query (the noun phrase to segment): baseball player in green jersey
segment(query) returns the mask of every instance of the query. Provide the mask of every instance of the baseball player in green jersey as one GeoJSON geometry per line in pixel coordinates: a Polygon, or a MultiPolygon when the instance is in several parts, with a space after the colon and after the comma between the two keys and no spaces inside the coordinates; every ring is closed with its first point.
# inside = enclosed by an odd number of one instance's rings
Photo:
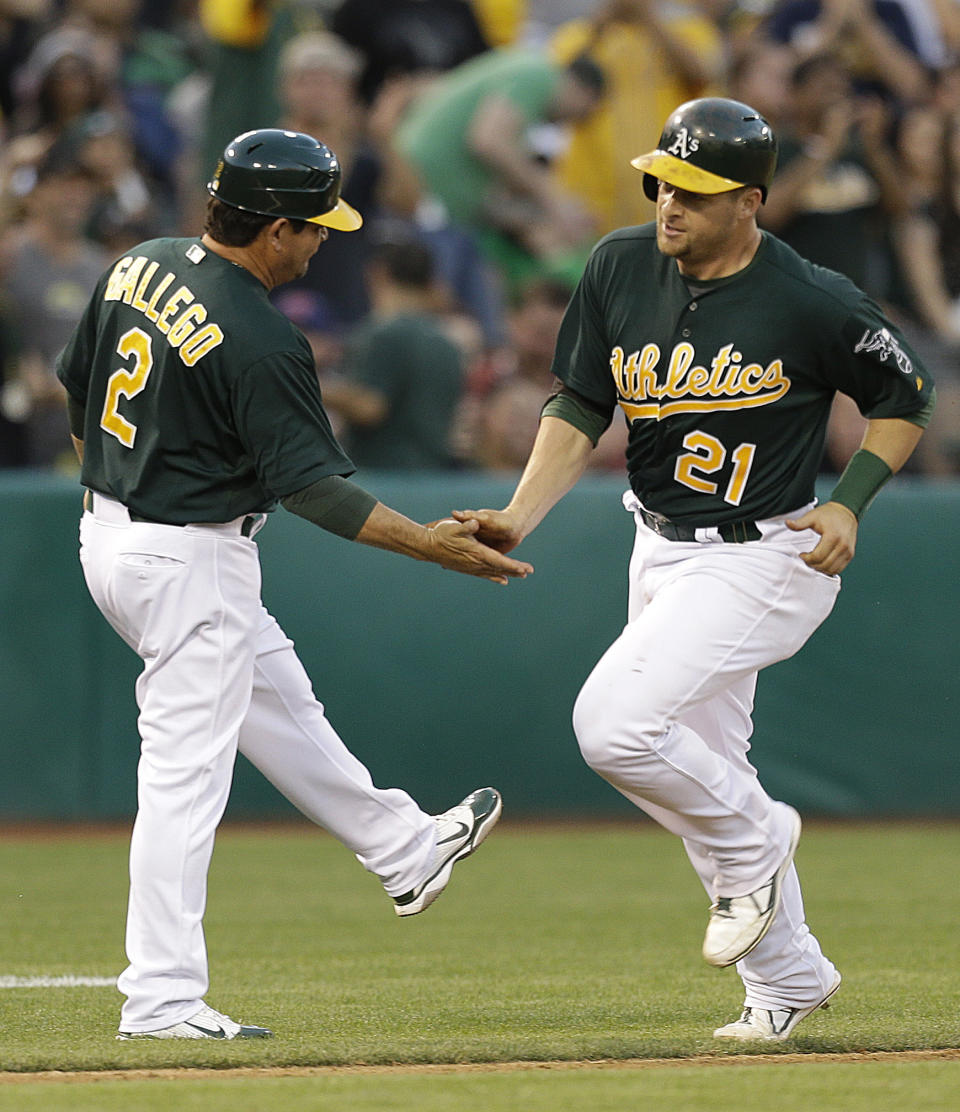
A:
{"type": "Polygon", "coordinates": [[[428,815],[401,789],[380,790],[328,723],[293,646],[260,601],[260,569],[255,535],[277,503],[339,535],[503,584],[533,569],[477,542],[476,525],[447,520],[423,527],[394,512],[348,480],[353,468],[331,432],[306,338],[268,302],[268,290],[301,274],[331,228],[351,232],[362,217],[339,197],[341,168],[328,147],[301,133],[269,129],[245,133],[228,145],[212,181],[203,237],[155,240],[135,247],[104,274],[59,362],[86,493],[80,532],[82,566],[91,595],[114,629],[144,660],[137,688],[141,742],[137,815],[130,849],[130,886],[120,1039],[267,1037],[267,1028],[237,1022],[207,1006],[208,970],[202,923],[213,838],[227,801],[238,748],[303,813],[338,837],[383,884],[401,917],[423,911],[447,885],[453,865],[477,847],[498,819],[502,802],[494,789],[482,788],[439,817],[428,815]]]}
{"type": "Polygon", "coordinates": [[[588,456],[618,405],[629,423],[627,508],[636,518],[636,541],[630,566],[628,623],[585,682],[574,709],[575,733],[587,764],[664,827],[679,836],[712,901],[702,956],[713,966],[736,965],[746,989],[743,1014],[714,1032],[720,1038],[781,1040],[837,990],[841,976],[807,926],[793,858],[801,827],[794,808],[767,796],[748,758],[753,700],[758,670],[795,653],[831,611],[840,585],[838,575],[853,556],[859,518],[885,480],[907,460],[933,407],[932,383],[902,337],[862,292],[841,276],[810,264],[755,223],[775,166],[777,142],[769,125],[745,104],[709,97],[682,105],[668,118],[658,148],[632,161],[657,209],[655,223],[613,232],[596,245],[561,326],[553,370],[565,386],[545,404],[537,439],[513,497],[504,510],[457,511],[456,519],[481,523],[480,538],[510,552],[582,475],[588,456]],[[834,392],[849,394],[869,420],[865,438],[828,501],[817,506],[813,489],[834,392]]]}

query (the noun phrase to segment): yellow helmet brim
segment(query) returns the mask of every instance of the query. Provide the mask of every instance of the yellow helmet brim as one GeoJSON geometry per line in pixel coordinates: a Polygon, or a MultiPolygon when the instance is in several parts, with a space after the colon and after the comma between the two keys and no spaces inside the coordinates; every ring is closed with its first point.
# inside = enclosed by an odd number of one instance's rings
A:
{"type": "Polygon", "coordinates": [[[657,149],[631,160],[631,166],[643,172],[689,192],[712,195],[730,191],[742,187],[745,183],[717,175],[661,150],[657,149]]]}
{"type": "Polygon", "coordinates": [[[363,225],[363,219],[360,213],[340,197],[334,209],[315,217],[309,218],[309,222],[342,231],[356,231],[363,225]]]}

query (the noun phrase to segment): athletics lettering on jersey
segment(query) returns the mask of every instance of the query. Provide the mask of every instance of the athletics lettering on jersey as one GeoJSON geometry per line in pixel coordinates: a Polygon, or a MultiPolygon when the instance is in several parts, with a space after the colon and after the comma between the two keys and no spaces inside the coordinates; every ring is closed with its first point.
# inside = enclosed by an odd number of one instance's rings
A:
{"type": "Polygon", "coordinates": [[[223,342],[224,333],[215,322],[207,322],[207,310],[186,285],[180,285],[167,297],[167,292],[176,280],[176,275],[169,271],[155,283],[159,266],[156,261],[149,261],[146,256],[127,256],[118,261],[109,277],[104,294],[104,301],[122,301],[141,313],[154,324],[188,367],[192,367],[204,356],[223,342]]]}
{"type": "Polygon", "coordinates": [[[619,396],[618,401],[630,422],[640,419],[663,419],[674,414],[746,409],[771,404],[786,394],[792,385],[790,379],[784,375],[782,359],[776,359],[765,365],[743,362],[743,355],[730,343],[721,347],[707,366],[694,363],[696,353],[692,343],[683,342],[676,344],[670,354],[663,382],[658,380],[657,369],[661,361],[661,349],[653,342],[627,356],[619,345],[611,350],[610,365],[619,396]]]}

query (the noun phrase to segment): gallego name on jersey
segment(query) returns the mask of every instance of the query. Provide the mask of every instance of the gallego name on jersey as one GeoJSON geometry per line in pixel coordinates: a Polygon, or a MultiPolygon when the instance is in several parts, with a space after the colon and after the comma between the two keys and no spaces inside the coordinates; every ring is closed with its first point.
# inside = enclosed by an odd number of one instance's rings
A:
{"type": "Polygon", "coordinates": [[[657,368],[661,360],[661,348],[652,342],[627,356],[619,345],[612,349],[610,360],[611,371],[619,393],[619,403],[630,421],[645,418],[662,419],[674,414],[750,408],[772,403],[787,393],[791,385],[790,379],[784,376],[782,359],[773,360],[766,366],[755,363],[742,363],[743,357],[730,343],[722,346],[707,366],[694,363],[696,352],[690,343],[680,342],[671,351],[663,383],[658,381],[657,368]]]}
{"type": "Polygon", "coordinates": [[[181,285],[164,300],[167,291],[177,278],[172,272],[168,272],[154,285],[159,265],[143,256],[132,257],[128,256],[118,261],[109,277],[104,295],[104,301],[121,301],[144,314],[157,327],[187,366],[192,367],[205,355],[223,341],[225,335],[216,323],[207,321],[207,311],[187,286],[181,285]]]}

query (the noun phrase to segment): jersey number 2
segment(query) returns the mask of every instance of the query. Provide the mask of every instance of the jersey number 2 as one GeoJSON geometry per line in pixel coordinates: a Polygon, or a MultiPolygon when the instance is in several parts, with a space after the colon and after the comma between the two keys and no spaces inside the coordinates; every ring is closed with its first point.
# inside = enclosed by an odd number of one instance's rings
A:
{"type": "Polygon", "coordinates": [[[126,359],[133,359],[132,370],[121,368],[113,372],[108,379],[106,395],[100,426],[105,431],[115,437],[127,448],[133,448],[138,427],[125,419],[118,411],[120,397],[133,398],[143,390],[153,365],[151,337],[140,328],[133,328],[124,333],[117,346],[117,352],[126,359]]]}
{"type": "MultiPolygon", "coordinates": [[[[684,436],[683,447],[689,451],[677,458],[674,477],[680,483],[696,491],[714,495],[718,490],[718,484],[702,477],[715,472],[723,467],[727,454],[725,446],[711,435],[698,430],[684,436]]],[[[735,506],[739,505],[742,499],[757,446],[751,443],[742,443],[731,454],[734,466],[723,500],[735,506]]]]}

